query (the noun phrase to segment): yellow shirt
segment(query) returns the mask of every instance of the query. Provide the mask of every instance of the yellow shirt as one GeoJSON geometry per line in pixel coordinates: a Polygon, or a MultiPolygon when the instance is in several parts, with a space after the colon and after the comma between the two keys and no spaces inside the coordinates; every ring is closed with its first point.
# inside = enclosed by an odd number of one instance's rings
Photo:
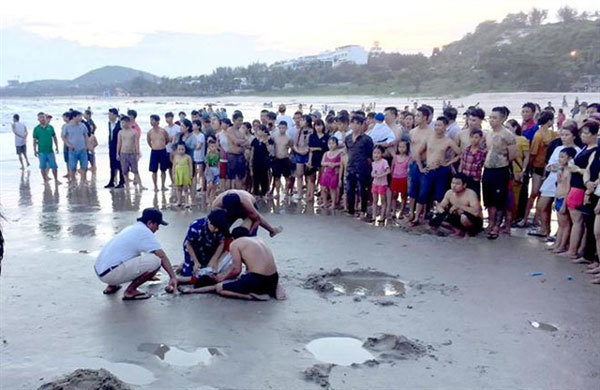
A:
{"type": "Polygon", "coordinates": [[[517,150],[515,159],[513,161],[513,172],[515,175],[520,173],[523,171],[523,167],[525,152],[529,150],[530,147],[529,142],[524,136],[516,136],[516,144],[517,150]]]}

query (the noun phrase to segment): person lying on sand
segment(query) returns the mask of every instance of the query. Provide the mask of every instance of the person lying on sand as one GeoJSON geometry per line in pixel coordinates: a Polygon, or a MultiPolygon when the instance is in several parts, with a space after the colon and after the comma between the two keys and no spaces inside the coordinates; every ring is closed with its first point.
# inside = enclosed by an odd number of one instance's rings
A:
{"type": "Polygon", "coordinates": [[[239,219],[245,219],[249,218],[253,223],[249,230],[252,236],[257,234],[258,225],[269,231],[271,238],[283,231],[283,227],[279,226],[275,228],[258,212],[256,205],[256,198],[248,192],[244,190],[234,190],[226,191],[219,195],[214,201],[212,205],[213,208],[221,208],[227,211],[230,224],[232,224],[239,219]]]}
{"type": "Polygon", "coordinates": [[[285,293],[278,283],[279,278],[273,254],[264,241],[257,237],[249,237],[250,231],[245,227],[241,226],[232,230],[232,236],[236,237],[230,247],[232,265],[228,270],[215,276],[216,285],[196,288],[180,288],[181,293],[200,293],[215,292],[224,297],[251,300],[267,300],[271,297],[278,299],[286,299],[285,293]],[[246,272],[235,280],[228,280],[238,277],[242,270],[242,264],[246,265],[246,272]]]}
{"type": "Polygon", "coordinates": [[[168,225],[162,218],[162,214],[159,210],[152,208],[147,208],[143,212],[137,223],[125,228],[109,241],[102,249],[95,263],[94,268],[99,279],[108,285],[103,292],[107,295],[118,292],[122,283],[131,282],[123,294],[123,300],[141,300],[150,298],[150,295],[137,289],[145,282],[151,280],[162,266],[171,278],[165,290],[171,294],[177,287],[177,280],[168,257],[153,234],[159,230],[159,225],[168,225]]]}

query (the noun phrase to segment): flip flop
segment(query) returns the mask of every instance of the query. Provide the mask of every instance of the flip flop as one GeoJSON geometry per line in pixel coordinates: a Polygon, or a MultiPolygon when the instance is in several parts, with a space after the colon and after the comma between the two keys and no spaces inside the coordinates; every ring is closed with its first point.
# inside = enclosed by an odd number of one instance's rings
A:
{"type": "Polygon", "coordinates": [[[498,238],[499,237],[498,233],[494,233],[490,232],[489,234],[488,232],[487,238],[490,240],[494,240],[498,238]]]}
{"type": "Polygon", "coordinates": [[[128,301],[143,300],[148,299],[152,296],[148,294],[143,292],[141,292],[137,294],[132,296],[123,296],[122,300],[124,301],[128,301]]]}
{"type": "Polygon", "coordinates": [[[122,286],[118,285],[120,286],[116,286],[118,287],[114,289],[107,292],[105,289],[103,292],[103,294],[106,295],[111,295],[115,293],[120,290],[122,286]]]}

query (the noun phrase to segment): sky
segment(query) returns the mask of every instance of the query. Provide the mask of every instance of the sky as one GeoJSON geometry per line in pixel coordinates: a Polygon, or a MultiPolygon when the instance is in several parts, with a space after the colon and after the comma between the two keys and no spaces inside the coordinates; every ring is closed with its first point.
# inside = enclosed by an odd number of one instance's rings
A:
{"type": "MultiPolygon", "coordinates": [[[[43,79],[73,79],[90,70],[107,65],[126,66],[169,77],[207,74],[219,66],[244,66],[256,62],[271,63],[304,55],[314,54],[348,44],[357,44],[369,49],[377,40],[385,52],[419,53],[430,54],[433,48],[458,40],[484,20],[502,20],[507,13],[527,11],[534,7],[549,9],[550,21],[566,0],[504,0],[500,2],[465,0],[430,0],[426,2],[390,0],[370,0],[365,3],[342,1],[304,0],[300,2],[285,2],[272,0],[193,2],[182,0],[157,1],[151,0],[105,0],[101,2],[21,0],[3,3],[0,18],[0,85],[5,85],[8,79],[17,79],[22,82],[43,79]]],[[[569,0],[568,4],[580,11],[592,11],[598,8],[592,0],[569,0]]]]}

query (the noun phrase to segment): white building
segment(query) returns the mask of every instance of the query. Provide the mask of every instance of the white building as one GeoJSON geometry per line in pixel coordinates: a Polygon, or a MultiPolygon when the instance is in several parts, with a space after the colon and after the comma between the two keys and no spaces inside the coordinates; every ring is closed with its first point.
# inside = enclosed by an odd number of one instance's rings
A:
{"type": "Polygon", "coordinates": [[[359,65],[363,65],[367,64],[369,55],[367,51],[363,47],[356,45],[348,45],[339,47],[332,51],[327,51],[317,55],[301,57],[296,59],[281,62],[273,64],[274,67],[282,67],[295,69],[318,63],[328,64],[335,67],[343,63],[350,63],[359,65]]]}

